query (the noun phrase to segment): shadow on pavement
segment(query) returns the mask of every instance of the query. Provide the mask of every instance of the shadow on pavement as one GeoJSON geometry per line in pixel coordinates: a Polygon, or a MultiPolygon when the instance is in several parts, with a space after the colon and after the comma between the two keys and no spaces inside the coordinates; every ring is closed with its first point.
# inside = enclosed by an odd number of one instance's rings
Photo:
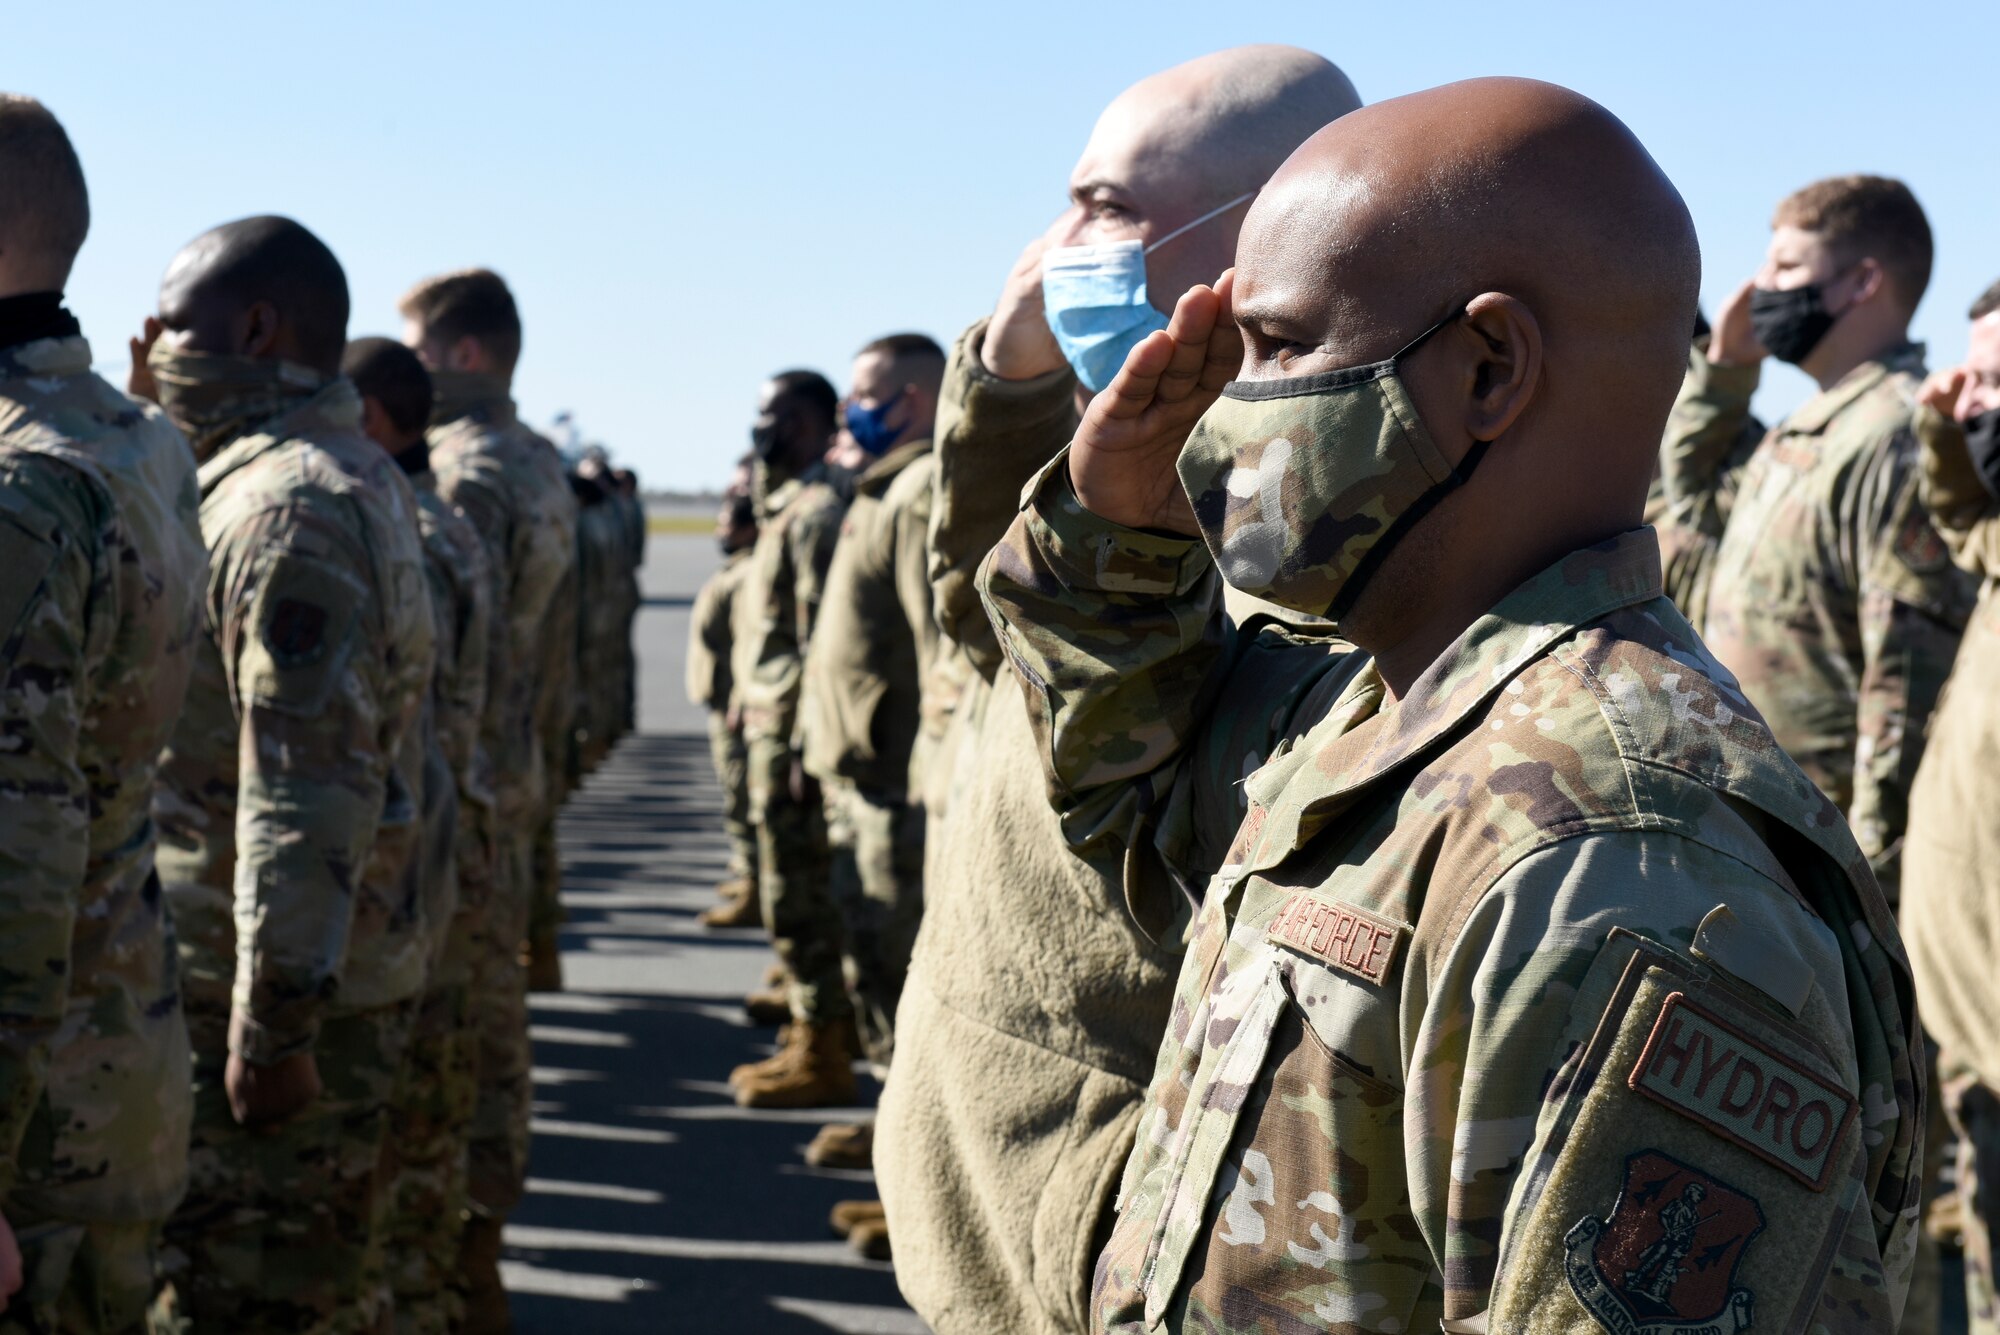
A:
{"type": "Polygon", "coordinates": [[[827,1212],[840,1200],[874,1195],[870,1175],[810,1170],[799,1153],[823,1121],[844,1120],[840,1110],[752,1113],[736,1108],[724,1082],[732,1066],[768,1054],[775,1036],[742,1020],[739,998],[758,984],[771,957],[758,931],[707,933],[694,922],[724,869],[725,849],[705,737],[630,737],[573,800],[562,825],[565,871],[564,993],[534,996],[535,1134],[528,1195],[509,1223],[506,1269],[517,1330],[532,1335],[728,1330],[742,1335],[924,1331],[898,1297],[890,1267],[862,1261],[826,1229],[827,1212]]]}

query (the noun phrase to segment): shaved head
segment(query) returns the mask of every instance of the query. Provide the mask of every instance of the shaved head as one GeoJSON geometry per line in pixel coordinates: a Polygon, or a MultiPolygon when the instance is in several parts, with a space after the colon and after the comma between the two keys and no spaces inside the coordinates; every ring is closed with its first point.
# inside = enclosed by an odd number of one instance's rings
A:
{"type": "Polygon", "coordinates": [[[1217,209],[1224,211],[1169,241],[1147,259],[1151,299],[1163,311],[1188,286],[1213,280],[1229,262],[1247,202],[1240,198],[1255,192],[1308,136],[1361,104],[1353,86],[1336,65],[1309,51],[1281,45],[1250,45],[1210,54],[1148,77],[1124,91],[1105,109],[1070,177],[1071,207],[1052,228],[1048,240],[1057,247],[1136,239],[1153,244],[1217,209]]]}
{"type": "Polygon", "coordinates": [[[170,347],[190,352],[247,355],[292,361],[329,374],[339,372],[350,305],[344,271],[330,249],[305,227],[288,218],[261,215],[225,224],[196,237],[174,257],[161,284],[160,317],[170,347]]]}
{"type": "Polygon", "coordinates": [[[1217,203],[1260,187],[1297,146],[1327,123],[1362,105],[1346,74],[1321,56],[1295,47],[1261,43],[1205,55],[1146,78],[1119,95],[1102,114],[1091,139],[1094,148],[1102,141],[1113,145],[1147,170],[1175,177],[1191,189],[1207,188],[1217,203]]]}
{"type": "Polygon", "coordinates": [[[81,164],[61,123],[38,100],[22,95],[0,93],[0,294],[62,288],[86,236],[90,220],[87,190],[81,164]]]}
{"type": "Polygon", "coordinates": [[[1243,337],[1242,380],[1278,380],[1384,361],[1441,319],[1447,324],[1397,366],[1425,429],[1452,467],[1489,445],[1474,474],[1419,521],[1368,582],[1342,626],[1385,660],[1399,642],[1422,665],[1461,627],[1521,581],[1569,552],[1638,525],[1659,439],[1681,378],[1695,314],[1700,261],[1692,223],[1680,196],[1630,131],[1600,105],[1562,87],[1521,79],[1476,79],[1358,109],[1310,137],[1273,177],[1243,223],[1231,300],[1243,337]]]}

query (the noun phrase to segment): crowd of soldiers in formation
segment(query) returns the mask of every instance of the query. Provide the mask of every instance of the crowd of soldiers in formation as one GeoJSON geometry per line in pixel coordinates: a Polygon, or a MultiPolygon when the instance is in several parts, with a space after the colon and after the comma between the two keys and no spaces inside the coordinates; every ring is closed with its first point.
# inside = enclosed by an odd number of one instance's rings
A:
{"type": "MultiPolygon", "coordinates": [[[[1095,124],[1063,212],[952,348],[900,334],[861,349],[845,396],[808,370],[765,383],[689,661],[731,803],[732,870],[712,924],[762,924],[782,965],[751,1013],[786,1025],[776,1053],[730,1076],[748,1107],[845,1106],[862,1059],[887,1073],[876,1122],[822,1131],[814,1162],[873,1166],[882,1199],[845,1203],[830,1222],[870,1256],[893,1254],[903,1293],[941,1331],[1937,1331],[1950,1257],[1961,1258],[1969,1329],[2000,1330],[1990,1254],[2000,1135],[1989,786],[2000,751],[2000,286],[1974,301],[1966,362],[1933,374],[1906,330],[1931,278],[1930,224],[1901,182],[1860,174],[1813,182],[1777,202],[1765,264],[1697,330],[1698,250],[1686,205],[1626,126],[1579,94],[1531,80],[1475,79],[1364,107],[1342,71],[1310,52],[1262,45],[1204,56],[1126,89],[1095,124]],[[1798,365],[1819,391],[1768,431],[1748,408],[1767,356],[1798,365]]],[[[197,237],[173,259],[134,353],[129,398],[98,379],[60,293],[89,223],[82,171],[45,108],[0,100],[0,792],[9,824],[0,975],[0,1326],[36,1330],[501,1330],[500,1221],[522,1191],[529,1097],[524,997],[555,965],[555,806],[630,720],[630,584],[642,535],[628,480],[561,462],[507,398],[521,327],[503,282],[482,270],[424,281],[403,300],[404,339],[348,342],[346,283],[328,248],[288,219],[248,218],[197,237]]]]}
{"type": "Polygon", "coordinates": [[[515,301],[499,275],[477,268],[420,281],[401,302],[405,337],[348,340],[348,286],[335,254],[295,220],[253,216],[206,231],[175,254],[138,337],[124,394],[92,372],[92,349],[61,295],[91,220],[83,170],[59,121],[33,98],[0,97],[0,866],[0,1331],[436,1332],[507,1330],[501,1225],[524,1191],[531,1100],[527,994],[561,986],[556,815],[568,795],[634,723],[632,640],[646,525],[635,478],[592,448],[565,457],[517,417],[509,389],[522,338],[515,301]]]}
{"type": "Polygon", "coordinates": [[[804,1153],[815,1164],[874,1168],[881,1199],[843,1202],[829,1223],[867,1256],[893,1258],[901,1291],[935,1331],[1936,1332],[1962,1262],[1970,1329],[1998,1332],[1990,1236],[2000,1153],[2000,999],[1991,966],[2000,848],[1990,797],[2000,746],[2000,283],[1975,300],[1967,363],[1933,375],[1907,327],[1931,277],[1931,227],[1902,182],[1865,174],[1815,181],[1778,201],[1765,264],[1704,321],[1692,221],[1674,186],[1606,109],[1546,83],[1481,79],[1364,107],[1341,71],[1306,51],[1250,46],[1167,69],[1111,102],[1070,178],[1071,202],[950,351],[910,333],[862,347],[844,395],[811,370],[770,378],[717,530],[727,560],[697,601],[687,686],[708,712],[734,857],[708,925],[763,927],[782,962],[746,1010],[783,1031],[775,1053],[729,1076],[746,1107],[847,1106],[861,1060],[886,1078],[875,1122],[825,1127],[804,1153]],[[1769,356],[1801,367],[1819,391],[1772,429],[1752,420],[1750,400],[1769,356]]]}

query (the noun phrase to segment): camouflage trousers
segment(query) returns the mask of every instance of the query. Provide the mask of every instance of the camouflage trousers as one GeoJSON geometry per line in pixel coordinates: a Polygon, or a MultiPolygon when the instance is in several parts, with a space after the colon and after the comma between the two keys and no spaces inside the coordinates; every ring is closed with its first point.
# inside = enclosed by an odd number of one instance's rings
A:
{"type": "Polygon", "coordinates": [[[465,802],[459,809],[457,858],[458,902],[416,1015],[408,1051],[389,1111],[393,1134],[385,1139],[382,1170],[390,1190],[384,1234],[385,1280],[393,1294],[398,1335],[435,1335],[455,1328],[462,1318],[462,1296],[454,1286],[467,1192],[468,1141],[478,1097],[477,1034],[471,1022],[470,1000],[475,991],[478,967],[492,953],[486,929],[491,909],[493,864],[491,811],[465,802]]]}
{"type": "Polygon", "coordinates": [[[2000,1220],[2000,1093],[1969,1073],[1946,1074],[1938,1091],[1959,1139],[1958,1189],[1963,1243],[1968,1326],[1971,1335],[2000,1335],[2000,1295],[1996,1294],[1993,1233],[2000,1220]]]}
{"type": "Polygon", "coordinates": [[[192,1006],[189,1017],[194,1049],[194,1114],[187,1199],[165,1226],[160,1271],[192,1331],[282,1331],[301,1335],[373,1331],[382,1318],[385,1295],[375,1284],[387,1194],[379,1168],[388,1107],[404,1057],[415,1001],[327,1016],[313,1051],[323,1090],[317,1101],[281,1124],[255,1129],[239,1126],[229,1110],[224,1083],[228,1013],[192,1006]]]}
{"type": "Polygon", "coordinates": [[[531,859],[532,892],[526,938],[554,941],[564,917],[560,898],[561,866],[557,834],[558,804],[552,804],[534,832],[531,859]]]}
{"type": "Polygon", "coordinates": [[[750,802],[758,830],[760,906],[765,927],[790,976],[790,1007],[794,1019],[814,1024],[836,1022],[852,1013],[843,976],[840,920],[828,887],[829,858],[824,817],[818,801],[799,802],[791,795],[790,778],[795,754],[784,739],[752,733],[746,742],[750,802]]]}
{"type": "Polygon", "coordinates": [[[526,970],[520,948],[528,932],[537,828],[502,812],[495,842],[494,886],[486,919],[487,931],[472,968],[469,1001],[474,1037],[477,1095],[470,1136],[467,1189],[469,1207],[488,1217],[503,1218],[521,1198],[526,1176],[532,1092],[526,970]]]}
{"type": "Polygon", "coordinates": [[[22,1260],[22,1288],[7,1300],[7,1309],[0,1317],[0,1335],[140,1335],[156,1328],[149,1315],[153,1302],[160,1222],[85,1222],[45,1217],[17,1199],[6,1201],[3,1214],[15,1233],[22,1260]]]}
{"type": "Polygon", "coordinates": [[[752,822],[747,771],[747,751],[742,731],[728,728],[725,712],[711,710],[708,720],[711,757],[724,801],[724,824],[729,843],[728,875],[756,878],[759,863],[756,830],[752,822]]]}
{"type": "Polygon", "coordinates": [[[894,1019],[922,916],[926,815],[924,807],[840,781],[824,789],[832,867],[829,886],[844,927],[844,971],[864,1049],[871,1063],[887,1068],[893,1051],[894,1019]]]}

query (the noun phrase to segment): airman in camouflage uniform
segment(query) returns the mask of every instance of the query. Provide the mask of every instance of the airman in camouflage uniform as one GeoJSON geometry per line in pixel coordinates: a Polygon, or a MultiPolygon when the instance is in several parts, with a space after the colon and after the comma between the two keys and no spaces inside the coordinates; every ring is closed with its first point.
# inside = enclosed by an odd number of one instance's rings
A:
{"type": "Polygon", "coordinates": [[[1966,1272],[1967,1309],[1974,1335],[2000,1333],[2000,1299],[1994,1281],[1994,1232],[2000,1225],[2000,1019],[2000,995],[1994,987],[1993,925],[2000,916],[2000,820],[1996,820],[1994,775],[2000,774],[2000,601],[2000,456],[1995,429],[2000,407],[2000,283],[1995,283],[1972,307],[1971,350],[1965,365],[1935,374],[1924,386],[1912,428],[1921,449],[1921,499],[1958,564],[1982,580],[1980,594],[1936,714],[1911,796],[1901,912],[1927,1031],[1938,1047],[1939,1094],[1958,1138],[1957,1196],[1966,1272]]]}
{"type": "Polygon", "coordinates": [[[1719,412],[1709,382],[1713,371],[1704,354],[1707,339],[1705,328],[1690,349],[1688,369],[1662,441],[1659,471],[1648,499],[1644,520],[1656,528],[1661,542],[1665,591],[1695,627],[1704,623],[1715,552],[1729,517],[1744,468],[1766,431],[1761,421],[1741,407],[1719,412]]]}
{"type": "Polygon", "coordinates": [[[1097,1320],[1104,1330],[1646,1330],[1676,1328],[1884,1331],[1899,1315],[1917,1223],[1922,1085],[1906,971],[1887,907],[1837,809],[1805,779],[1662,591],[1657,543],[1637,520],[1697,282],[1694,230],[1674,192],[1622,126],[1584,98],[1525,80],[1476,80],[1355,111],[1307,141],[1251,207],[1232,280],[1184,295],[1166,335],[1139,344],[1064,456],[1037,478],[982,580],[1027,699],[1056,803],[1074,843],[1102,836],[1203,893],[1113,1235],[1097,1265],[1097,1320]],[[1219,619],[1221,571],[1243,591],[1307,611],[1317,604],[1379,657],[1350,656],[1274,707],[1255,640],[1219,619]],[[1498,592],[1442,645],[1400,639],[1469,585],[1498,592]],[[1534,475],[1589,458],[1605,486],[1553,495],[1534,475]],[[1535,570],[1550,530],[1611,529],[1535,570]],[[1186,758],[1219,732],[1242,766],[1186,758]],[[1522,399],[1436,387],[1492,385],[1511,365],[1522,399]],[[1503,266],[1532,300],[1486,290],[1484,272],[1503,266]],[[1588,399],[1542,400],[1542,384],[1590,384],[1588,399]],[[1505,434],[1508,462],[1475,473],[1487,442],[1505,434]],[[1539,321],[1592,333],[1537,345],[1539,321]],[[1177,451],[1184,496],[1154,468],[1177,451]]]}
{"type": "Polygon", "coordinates": [[[874,1157],[903,1294],[939,1335],[1004,1330],[1049,1335],[1090,1327],[1090,1276],[1167,1017],[1180,943],[1156,917],[1142,928],[1127,901],[1123,849],[1107,838],[1072,851],[1048,805],[1025,703],[1010,677],[991,685],[1003,662],[972,577],[1012,520],[1022,488],[1075,433],[1080,383],[1051,332],[1040,263],[1045,247],[1177,236],[1145,258],[1149,290],[1157,302],[1229,265],[1243,208],[1217,208],[1258,187],[1303,137],[1359,103],[1351,82],[1320,55],[1267,44],[1220,51],[1155,74],[1123,92],[1101,118],[1072,174],[1077,202],[1015,263],[994,313],[962,334],[949,357],[938,416],[928,564],[942,647],[925,687],[922,762],[928,818],[924,916],[896,1019],[898,1058],[882,1095],[874,1157]],[[1203,108],[1201,134],[1187,134],[1190,106],[1203,108]]]}
{"type": "Polygon", "coordinates": [[[837,402],[830,385],[814,372],[787,372],[765,384],[756,437],[764,476],[764,513],[747,578],[736,596],[731,669],[745,737],[753,818],[758,828],[761,902],[765,925],[789,974],[788,997],[792,1018],[786,1045],[770,1059],[737,1067],[729,1081],[745,1106],[837,1106],[853,1100],[852,1012],[842,975],[840,921],[829,894],[827,834],[817,792],[793,790],[799,771],[798,717],[804,658],[817,618],[847,498],[833,487],[824,458],[837,402]]]}
{"type": "Polygon", "coordinates": [[[712,760],[724,800],[724,825],[729,844],[726,879],[716,887],[721,902],[699,916],[705,927],[746,926],[762,923],[758,907],[758,855],[756,831],[751,819],[744,740],[740,721],[732,720],[732,623],[735,598],[748,572],[758,527],[746,473],[741,488],[732,487],[717,518],[717,537],[723,553],[723,565],[700,589],[693,604],[686,668],[688,700],[706,710],[712,760]]]}
{"type": "Polygon", "coordinates": [[[485,960],[474,969],[472,1011],[478,1030],[478,1103],[471,1142],[468,1187],[470,1211],[462,1257],[468,1329],[505,1328],[505,1297],[497,1276],[501,1222],[525,1189],[531,1085],[523,950],[535,888],[535,844],[552,788],[545,743],[546,697],[560,686],[546,675],[555,599],[574,568],[575,507],[553,446],[519,422],[507,388],[520,345],[520,322],[511,296],[497,275],[477,269],[426,281],[405,297],[406,337],[432,373],[437,393],[428,439],[439,492],[470,520],[486,547],[495,590],[491,664],[482,740],[494,772],[494,864],[485,960]]]}
{"type": "MultiPolygon", "coordinates": [[[[133,403],[90,372],[91,349],[54,289],[0,296],[0,559],[8,573],[0,607],[0,784],[7,814],[1,861],[4,1021],[0,1026],[0,1214],[20,1249],[23,1288],[7,1295],[0,1330],[127,1332],[145,1328],[159,1227],[180,1199],[187,1178],[188,1048],[171,926],[159,889],[150,803],[159,752],[181,708],[199,632],[203,564],[193,455],[158,410],[133,403]]],[[[33,100],[0,95],[0,145],[0,168],[21,211],[0,210],[0,291],[25,283],[62,282],[88,223],[84,179],[60,124],[33,100]],[[50,252],[36,273],[19,263],[43,238],[50,252]]]]}
{"type": "MultiPolygon", "coordinates": [[[[1920,210],[1900,185],[1875,178],[1838,178],[1805,188],[1781,206],[1762,283],[1780,282],[1786,244],[1810,245],[1819,268],[1838,271],[1838,286],[1872,266],[1883,273],[1874,300],[1857,299],[1803,356],[1805,369],[1822,377],[1822,391],[1768,432],[1746,468],[1714,561],[1703,633],[1718,658],[1735,673],[1785,749],[1847,816],[1892,904],[1897,900],[1902,836],[1926,725],[1951,664],[1975,595],[1976,582],[1954,566],[1919,497],[1917,449],[1910,427],[1924,353],[1902,333],[1929,274],[1929,235],[1920,210]],[[1837,209],[1879,197],[1899,215],[1850,237],[1828,232],[1837,209]],[[1871,345],[1848,353],[1840,338],[1867,315],[1885,323],[1871,345]]],[[[1682,396],[1683,411],[1705,415],[1712,438],[1733,437],[1745,421],[1764,349],[1745,340],[1752,289],[1745,289],[1720,312],[1698,391],[1682,396]]]]}
{"type": "Polygon", "coordinates": [[[618,578],[621,611],[620,628],[614,650],[616,689],[614,693],[618,708],[615,740],[635,730],[638,674],[634,637],[637,617],[644,602],[639,575],[644,565],[648,531],[648,522],[636,475],[629,468],[612,472],[616,485],[615,498],[624,536],[623,554],[618,578]]]}
{"type": "Polygon", "coordinates": [[[412,493],[400,470],[360,432],[360,401],[351,383],[335,377],[347,313],[345,280],[335,259],[308,231],[285,219],[257,218],[223,226],[191,243],[168,270],[149,365],[164,407],[195,443],[209,568],[201,638],[185,707],[161,765],[159,870],[178,930],[195,1064],[190,1192],[168,1226],[163,1272],[197,1329],[368,1330],[383,1315],[368,1282],[383,1200],[377,1171],[385,1118],[425,967],[426,926],[403,871],[418,838],[422,748],[418,723],[432,668],[433,630],[412,493]],[[233,318],[254,302],[276,308],[277,326],[233,318]],[[222,329],[246,330],[244,345],[217,344],[222,329]]]}
{"type": "Polygon", "coordinates": [[[492,776],[481,738],[491,657],[493,580],[483,544],[468,519],[439,495],[424,434],[433,399],[432,381],[413,352],[391,339],[364,339],[349,344],[342,366],[362,394],[366,432],[399,464],[414,489],[435,626],[436,662],[425,721],[424,841],[407,872],[424,904],[430,939],[425,986],[390,1112],[395,1132],[385,1143],[382,1168],[389,1192],[382,1253],[398,1331],[408,1335],[435,1335],[463,1320],[459,1296],[452,1288],[465,1206],[466,1145],[477,1100],[476,1034],[469,1010],[475,968],[493,954],[485,936],[491,907],[494,828],[492,776]]]}

